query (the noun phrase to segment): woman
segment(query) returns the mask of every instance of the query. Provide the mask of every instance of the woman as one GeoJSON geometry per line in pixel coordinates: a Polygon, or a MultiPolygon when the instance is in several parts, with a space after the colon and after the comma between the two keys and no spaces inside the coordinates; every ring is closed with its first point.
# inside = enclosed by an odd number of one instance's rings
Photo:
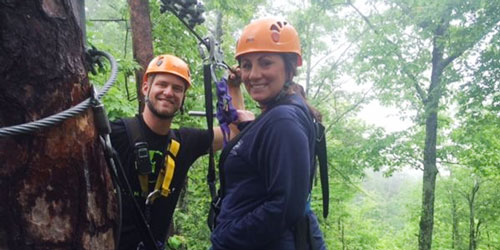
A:
{"type": "Polygon", "coordinates": [[[288,22],[272,18],[267,18],[254,21],[245,28],[237,44],[236,53],[242,80],[251,97],[257,102],[262,110],[262,114],[254,121],[246,126],[243,132],[225,148],[222,154],[220,163],[222,204],[211,239],[214,249],[326,249],[317,221],[308,204],[313,171],[315,130],[313,112],[303,98],[293,92],[293,78],[296,73],[296,68],[302,64],[299,38],[295,29],[288,22]]]}

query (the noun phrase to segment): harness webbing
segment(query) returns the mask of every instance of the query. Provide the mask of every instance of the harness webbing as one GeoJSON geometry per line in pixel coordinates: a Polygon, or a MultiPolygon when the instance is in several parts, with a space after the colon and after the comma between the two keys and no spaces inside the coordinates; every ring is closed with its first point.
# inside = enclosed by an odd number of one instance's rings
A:
{"type": "Polygon", "coordinates": [[[327,161],[327,153],[325,133],[325,128],[320,122],[315,122],[317,134],[315,149],[316,154],[318,161],[319,168],[320,174],[320,179],[322,192],[323,218],[327,218],[329,210],[329,181],[327,161]]]}
{"type": "Polygon", "coordinates": [[[209,186],[209,190],[213,199],[216,195],[215,194],[216,190],[215,185],[215,166],[213,148],[212,142],[214,137],[213,130],[213,105],[212,100],[211,71],[209,63],[203,66],[204,80],[205,100],[206,118],[207,128],[209,132],[209,141],[211,142],[209,148],[209,163],[207,177],[207,181],[209,186]]]}
{"type": "MultiPolygon", "coordinates": [[[[169,195],[171,191],[170,186],[173,176],[175,169],[175,157],[176,157],[180,147],[180,143],[172,139],[170,144],[168,148],[167,154],[165,158],[165,168],[163,168],[161,172],[166,172],[161,188],[161,195],[165,197],[169,195]]],[[[159,181],[158,179],[156,185],[159,186],[159,181]]],[[[156,186],[154,190],[157,190],[156,186]]]]}

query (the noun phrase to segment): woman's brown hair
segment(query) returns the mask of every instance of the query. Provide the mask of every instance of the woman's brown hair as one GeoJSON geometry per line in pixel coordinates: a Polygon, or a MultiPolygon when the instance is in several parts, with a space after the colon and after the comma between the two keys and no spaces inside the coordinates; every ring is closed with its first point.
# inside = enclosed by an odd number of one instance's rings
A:
{"type": "Polygon", "coordinates": [[[310,104],[307,100],[306,94],[302,86],[292,81],[293,76],[295,76],[297,72],[297,55],[293,53],[283,53],[281,55],[284,61],[285,67],[285,72],[290,79],[287,79],[289,86],[289,92],[296,93],[303,98],[310,112],[313,116],[315,120],[321,122],[322,120],[322,114],[315,107],[310,104]]]}

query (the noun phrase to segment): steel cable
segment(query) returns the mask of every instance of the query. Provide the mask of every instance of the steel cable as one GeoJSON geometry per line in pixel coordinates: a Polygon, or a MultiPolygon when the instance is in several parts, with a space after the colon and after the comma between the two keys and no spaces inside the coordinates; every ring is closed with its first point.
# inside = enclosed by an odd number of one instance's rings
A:
{"type": "Polygon", "coordinates": [[[78,104],[68,109],[56,114],[43,118],[39,120],[23,124],[0,128],[0,138],[10,136],[25,134],[29,134],[34,132],[40,129],[50,127],[58,124],[65,120],[76,116],[82,113],[87,109],[100,100],[109,90],[112,86],[116,80],[118,69],[117,63],[115,59],[112,55],[108,53],[103,51],[91,50],[90,52],[94,56],[102,56],[108,59],[110,63],[111,67],[111,71],[110,76],[100,91],[94,96],[90,97],[78,104]]]}

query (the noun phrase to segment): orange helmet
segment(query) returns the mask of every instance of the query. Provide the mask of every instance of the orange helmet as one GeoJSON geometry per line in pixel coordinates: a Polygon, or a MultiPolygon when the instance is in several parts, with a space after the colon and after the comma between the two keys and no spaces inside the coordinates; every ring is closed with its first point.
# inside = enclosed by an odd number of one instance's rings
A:
{"type": "Polygon", "coordinates": [[[240,56],[247,53],[260,52],[292,53],[294,53],[298,56],[297,61],[297,66],[301,66],[302,64],[300,41],[298,34],[294,27],[289,23],[287,21],[274,18],[264,18],[252,22],[245,27],[237,43],[235,56],[236,60],[240,56]]]}
{"type": "Polygon", "coordinates": [[[186,81],[187,85],[186,84],[186,89],[190,87],[191,85],[189,68],[186,62],[181,59],[177,57],[172,55],[164,54],[165,55],[160,55],[156,57],[150,62],[148,67],[144,75],[144,82],[147,82],[149,74],[154,73],[169,73],[177,76],[181,78],[186,81]]]}

